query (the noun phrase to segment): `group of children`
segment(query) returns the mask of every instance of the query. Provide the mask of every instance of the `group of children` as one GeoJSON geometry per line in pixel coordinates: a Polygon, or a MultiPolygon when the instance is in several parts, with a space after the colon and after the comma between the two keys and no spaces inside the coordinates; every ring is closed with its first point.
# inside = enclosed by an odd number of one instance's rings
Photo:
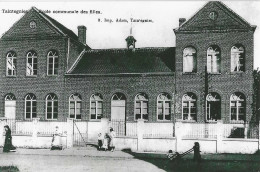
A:
{"type": "Polygon", "coordinates": [[[98,148],[99,152],[101,150],[111,150],[113,152],[115,148],[114,143],[115,131],[114,133],[113,128],[111,128],[110,131],[110,133],[105,133],[104,135],[101,133],[98,134],[98,148]]]}

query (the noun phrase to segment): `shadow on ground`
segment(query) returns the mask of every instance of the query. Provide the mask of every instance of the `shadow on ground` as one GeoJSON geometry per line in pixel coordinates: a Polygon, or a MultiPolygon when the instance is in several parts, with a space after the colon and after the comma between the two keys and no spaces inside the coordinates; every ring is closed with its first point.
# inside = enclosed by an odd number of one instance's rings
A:
{"type": "MultiPolygon", "coordinates": [[[[129,149],[122,150],[122,151],[130,154],[133,156],[137,159],[139,159],[150,163],[158,167],[159,168],[168,172],[221,172],[243,172],[247,171],[254,172],[259,172],[260,170],[260,163],[256,161],[252,162],[248,161],[237,161],[227,160],[229,161],[221,160],[214,160],[206,159],[208,160],[203,160],[199,163],[195,162],[191,159],[182,159],[178,161],[169,161],[166,157],[154,156],[152,154],[133,152],[129,149]]],[[[236,156],[240,156],[239,154],[236,156]]]]}

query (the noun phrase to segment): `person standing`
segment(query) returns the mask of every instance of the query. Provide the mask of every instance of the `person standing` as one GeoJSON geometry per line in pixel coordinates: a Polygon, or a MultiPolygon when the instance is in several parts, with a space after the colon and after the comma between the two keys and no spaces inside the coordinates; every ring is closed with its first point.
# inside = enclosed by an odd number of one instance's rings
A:
{"type": "Polygon", "coordinates": [[[116,134],[113,129],[114,128],[110,128],[110,132],[109,135],[110,139],[109,146],[112,152],[115,150],[114,139],[116,135],[116,134]]]}
{"type": "Polygon", "coordinates": [[[5,132],[5,140],[3,150],[3,152],[15,152],[16,148],[12,145],[12,140],[11,131],[8,125],[6,125],[4,126],[5,132]]]}
{"type": "Polygon", "coordinates": [[[56,126],[55,135],[54,133],[51,146],[51,150],[62,150],[61,138],[61,134],[59,130],[59,128],[60,127],[56,126]]]}

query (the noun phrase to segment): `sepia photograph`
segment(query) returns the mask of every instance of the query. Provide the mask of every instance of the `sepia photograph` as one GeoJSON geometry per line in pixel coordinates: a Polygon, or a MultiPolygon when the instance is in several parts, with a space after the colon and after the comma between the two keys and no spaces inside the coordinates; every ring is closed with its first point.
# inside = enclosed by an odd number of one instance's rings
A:
{"type": "Polygon", "coordinates": [[[0,1],[0,172],[81,172],[85,171],[102,172],[138,172],[253,172],[260,172],[260,59],[258,55],[260,51],[260,1],[164,1],[154,0],[132,1],[128,0],[116,1],[67,1],[63,0],[49,1],[0,1]]]}

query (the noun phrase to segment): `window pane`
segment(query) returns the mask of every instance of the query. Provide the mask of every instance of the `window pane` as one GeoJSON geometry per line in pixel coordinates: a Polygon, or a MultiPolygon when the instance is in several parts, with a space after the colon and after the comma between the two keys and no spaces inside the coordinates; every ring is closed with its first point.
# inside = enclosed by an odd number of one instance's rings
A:
{"type": "Polygon", "coordinates": [[[158,115],[158,119],[161,120],[163,120],[163,115],[161,114],[162,115],[158,115]]]}
{"type": "Polygon", "coordinates": [[[141,109],[135,109],[135,114],[141,114],[141,109]]]}
{"type": "Polygon", "coordinates": [[[30,112],[26,113],[26,119],[30,119],[31,117],[30,118],[30,113],[28,113],[30,112]]]}
{"type": "Polygon", "coordinates": [[[145,114],[149,113],[148,112],[148,110],[146,109],[142,109],[142,113],[145,114]]]}
{"type": "Polygon", "coordinates": [[[77,114],[76,117],[76,119],[81,119],[81,115],[79,114],[77,114]]]}
{"type": "Polygon", "coordinates": [[[53,115],[53,118],[56,119],[58,118],[58,113],[55,112],[53,115]]]}
{"type": "Polygon", "coordinates": [[[165,102],[165,108],[169,108],[170,106],[170,102],[165,102]]]}
{"type": "Polygon", "coordinates": [[[148,120],[148,114],[143,114],[143,119],[148,120]]]}
{"type": "Polygon", "coordinates": [[[148,102],[143,102],[142,107],[143,108],[147,108],[147,106],[148,102]]]}
{"type": "Polygon", "coordinates": [[[91,114],[96,114],[96,109],[91,109],[91,114]]]}
{"type": "Polygon", "coordinates": [[[47,113],[47,119],[51,119],[52,118],[52,114],[51,113],[47,113]]]}
{"type": "Polygon", "coordinates": [[[70,108],[74,108],[75,106],[75,102],[70,102],[70,108]]]}
{"type": "Polygon", "coordinates": [[[38,117],[36,116],[36,112],[33,112],[32,115],[33,119],[34,118],[38,117]]]}
{"type": "Polygon", "coordinates": [[[170,120],[170,118],[171,120],[170,115],[165,115],[165,120],[170,120]]]}
{"type": "Polygon", "coordinates": [[[163,104],[163,102],[162,101],[158,101],[158,108],[162,108],[163,104]]]}
{"type": "Polygon", "coordinates": [[[97,114],[102,114],[102,109],[97,109],[97,114]]]}
{"type": "Polygon", "coordinates": [[[136,114],[136,119],[141,119],[141,114],[136,114]]]}
{"type": "Polygon", "coordinates": [[[91,114],[91,119],[96,119],[96,115],[95,114],[91,114]]]}
{"type": "Polygon", "coordinates": [[[165,114],[170,114],[170,109],[165,109],[165,114]]]}
{"type": "Polygon", "coordinates": [[[98,102],[98,108],[102,108],[102,102],[98,102]]]}

